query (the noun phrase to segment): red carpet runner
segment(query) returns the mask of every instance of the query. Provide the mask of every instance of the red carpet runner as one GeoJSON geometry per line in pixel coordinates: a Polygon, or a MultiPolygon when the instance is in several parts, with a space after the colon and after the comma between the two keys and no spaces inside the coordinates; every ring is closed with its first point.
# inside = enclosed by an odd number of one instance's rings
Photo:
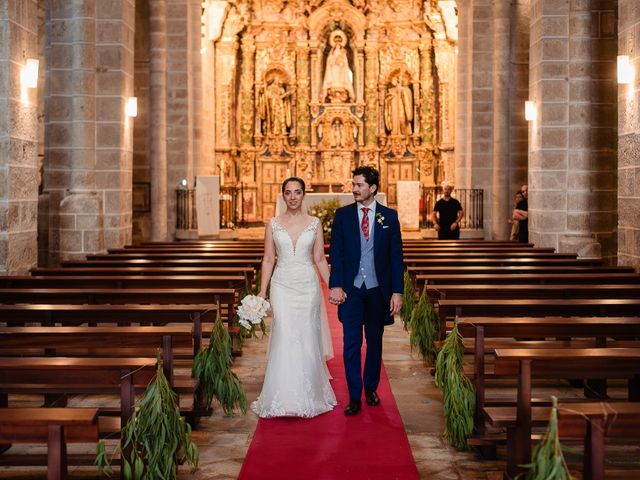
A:
{"type": "Polygon", "coordinates": [[[343,410],[349,400],[342,361],[342,332],[335,307],[328,305],[328,312],[335,353],[334,358],[327,363],[333,378],[332,383],[339,405],[332,411],[311,419],[282,418],[278,419],[260,419],[239,476],[239,480],[299,480],[303,479],[314,480],[408,480],[419,479],[406,434],[383,367],[378,393],[381,399],[381,405],[369,408],[363,400],[363,410],[354,417],[345,417],[343,410]]]}

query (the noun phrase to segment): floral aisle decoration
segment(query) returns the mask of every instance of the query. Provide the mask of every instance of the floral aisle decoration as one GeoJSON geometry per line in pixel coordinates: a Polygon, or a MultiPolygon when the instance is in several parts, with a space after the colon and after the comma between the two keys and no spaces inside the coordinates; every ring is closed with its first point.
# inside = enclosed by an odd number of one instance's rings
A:
{"type": "Polygon", "coordinates": [[[463,371],[464,361],[464,351],[463,338],[458,329],[457,317],[453,328],[448,334],[437,357],[435,369],[435,384],[443,393],[444,399],[443,403],[445,421],[444,436],[451,445],[461,450],[468,450],[467,437],[473,432],[476,403],[476,394],[473,384],[463,371]]]}
{"type": "Polygon", "coordinates": [[[428,298],[427,289],[425,287],[417,303],[413,309],[410,320],[409,328],[410,332],[410,344],[412,349],[416,347],[429,366],[432,365],[436,357],[436,352],[434,344],[438,335],[440,322],[438,314],[428,298]]]}
{"type": "Polygon", "coordinates": [[[337,198],[332,199],[322,201],[316,205],[308,209],[308,214],[318,217],[320,219],[323,231],[324,242],[326,243],[330,240],[333,222],[336,210],[341,206],[337,198]]]}
{"type": "Polygon", "coordinates": [[[404,276],[404,287],[403,302],[401,310],[401,317],[403,324],[404,330],[408,331],[412,313],[416,303],[416,293],[409,273],[405,269],[404,276]]]}
{"type": "Polygon", "coordinates": [[[573,478],[566,463],[563,452],[563,448],[560,442],[558,431],[558,402],[557,397],[552,396],[552,407],[550,413],[549,423],[547,429],[541,442],[537,444],[534,448],[532,456],[532,463],[523,466],[529,470],[515,478],[522,480],[544,480],[548,479],[557,480],[572,480],[573,478]]]}
{"type": "Polygon", "coordinates": [[[228,331],[218,314],[210,338],[209,345],[198,352],[194,360],[192,370],[192,377],[198,380],[195,396],[196,405],[210,409],[214,397],[218,400],[225,414],[231,416],[237,407],[244,414],[247,410],[247,401],[246,394],[236,374],[231,370],[232,360],[231,344],[228,331]]]}
{"type": "MultiPolygon", "coordinates": [[[[122,477],[126,479],[177,479],[178,465],[186,462],[194,472],[197,468],[199,459],[198,449],[191,436],[191,427],[181,416],[177,397],[163,372],[161,360],[158,353],[156,375],[146,389],[142,397],[134,406],[134,412],[121,432],[121,441],[113,455],[120,451],[122,459],[122,477]]],[[[104,442],[101,439],[96,448],[96,464],[99,471],[108,475],[113,472],[104,442]]]]}

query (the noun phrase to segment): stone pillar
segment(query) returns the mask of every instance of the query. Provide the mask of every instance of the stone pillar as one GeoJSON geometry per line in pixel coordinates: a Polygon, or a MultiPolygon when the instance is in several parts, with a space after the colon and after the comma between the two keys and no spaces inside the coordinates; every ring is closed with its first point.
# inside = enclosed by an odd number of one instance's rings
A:
{"type": "Polygon", "coordinates": [[[167,208],[167,106],[167,59],[166,44],[167,40],[166,11],[166,0],[150,0],[150,106],[150,112],[149,116],[150,165],[151,241],[168,241],[167,208]]]}
{"type": "MultiPolygon", "coordinates": [[[[610,261],[615,253],[615,214],[616,206],[615,173],[615,116],[612,99],[615,86],[615,30],[599,20],[608,18],[600,9],[592,10],[591,0],[534,0],[532,4],[530,84],[531,98],[538,107],[538,119],[531,124],[529,156],[529,222],[530,240],[539,246],[555,247],[558,251],[577,253],[582,257],[597,257],[601,255],[610,261]]],[[[615,15],[615,10],[606,13],[615,15]]]]}
{"type": "Polygon", "coordinates": [[[21,76],[27,58],[37,58],[37,1],[6,0],[0,4],[0,275],[26,274],[37,263],[37,213],[38,191],[37,156],[37,90],[23,88],[21,76]]]}
{"type": "MultiPolygon", "coordinates": [[[[96,5],[92,3],[59,3],[51,2],[47,14],[47,30],[48,42],[46,46],[47,64],[47,115],[45,127],[46,142],[43,185],[49,196],[49,241],[50,263],[55,264],[61,260],[82,258],[85,253],[98,253],[104,244],[102,229],[97,234],[95,225],[91,225],[89,236],[86,243],[83,237],[83,218],[78,225],[75,213],[99,218],[98,223],[102,225],[103,205],[100,196],[89,204],[84,201],[84,193],[96,195],[96,5]],[[97,242],[91,244],[90,240],[98,238],[97,242]],[[64,208],[67,214],[61,214],[64,208]],[[88,210],[81,211],[85,206],[88,210]]],[[[109,135],[114,133],[106,126],[109,135]]]]}
{"type": "Polygon", "coordinates": [[[618,20],[618,54],[630,56],[631,64],[635,66],[636,73],[633,85],[618,85],[618,104],[618,264],[634,266],[640,272],[640,154],[640,118],[637,113],[640,102],[640,52],[634,47],[640,25],[640,4],[633,0],[620,0],[618,20]]]}
{"type": "Polygon", "coordinates": [[[509,115],[510,87],[510,67],[511,47],[510,43],[511,31],[512,0],[493,0],[494,33],[493,38],[493,47],[494,51],[493,62],[494,79],[493,86],[493,163],[492,192],[491,197],[484,197],[491,203],[492,217],[492,223],[489,236],[496,239],[509,239],[510,226],[507,222],[511,215],[510,211],[513,203],[511,199],[509,186],[510,178],[509,172],[510,124],[511,120],[509,115]]]}

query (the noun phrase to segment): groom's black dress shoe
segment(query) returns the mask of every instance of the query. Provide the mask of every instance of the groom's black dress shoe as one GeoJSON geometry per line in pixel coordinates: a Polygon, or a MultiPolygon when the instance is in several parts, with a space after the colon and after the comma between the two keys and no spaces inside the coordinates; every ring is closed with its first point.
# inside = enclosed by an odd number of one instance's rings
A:
{"type": "Polygon", "coordinates": [[[379,405],[380,401],[380,399],[376,392],[377,391],[373,391],[365,390],[365,397],[367,405],[371,406],[375,406],[379,405]]]}
{"type": "Polygon", "coordinates": [[[361,401],[359,400],[351,400],[345,409],[344,412],[346,416],[352,416],[357,414],[361,409],[361,401]]]}

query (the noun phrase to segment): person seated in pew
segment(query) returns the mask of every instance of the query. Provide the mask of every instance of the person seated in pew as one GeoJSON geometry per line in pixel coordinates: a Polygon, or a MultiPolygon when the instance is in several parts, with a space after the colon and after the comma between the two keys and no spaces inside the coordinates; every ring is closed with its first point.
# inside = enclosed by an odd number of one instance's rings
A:
{"type": "Polygon", "coordinates": [[[523,199],[518,203],[513,211],[513,218],[519,222],[518,242],[523,243],[528,243],[528,185],[524,184],[521,188],[521,192],[523,199]]]}
{"type": "MultiPolygon", "coordinates": [[[[518,241],[519,237],[519,221],[512,213],[512,217],[507,221],[511,226],[511,230],[509,240],[514,241],[518,241]]],[[[516,208],[523,198],[522,194],[519,190],[515,195],[514,209],[516,208]]]]}

